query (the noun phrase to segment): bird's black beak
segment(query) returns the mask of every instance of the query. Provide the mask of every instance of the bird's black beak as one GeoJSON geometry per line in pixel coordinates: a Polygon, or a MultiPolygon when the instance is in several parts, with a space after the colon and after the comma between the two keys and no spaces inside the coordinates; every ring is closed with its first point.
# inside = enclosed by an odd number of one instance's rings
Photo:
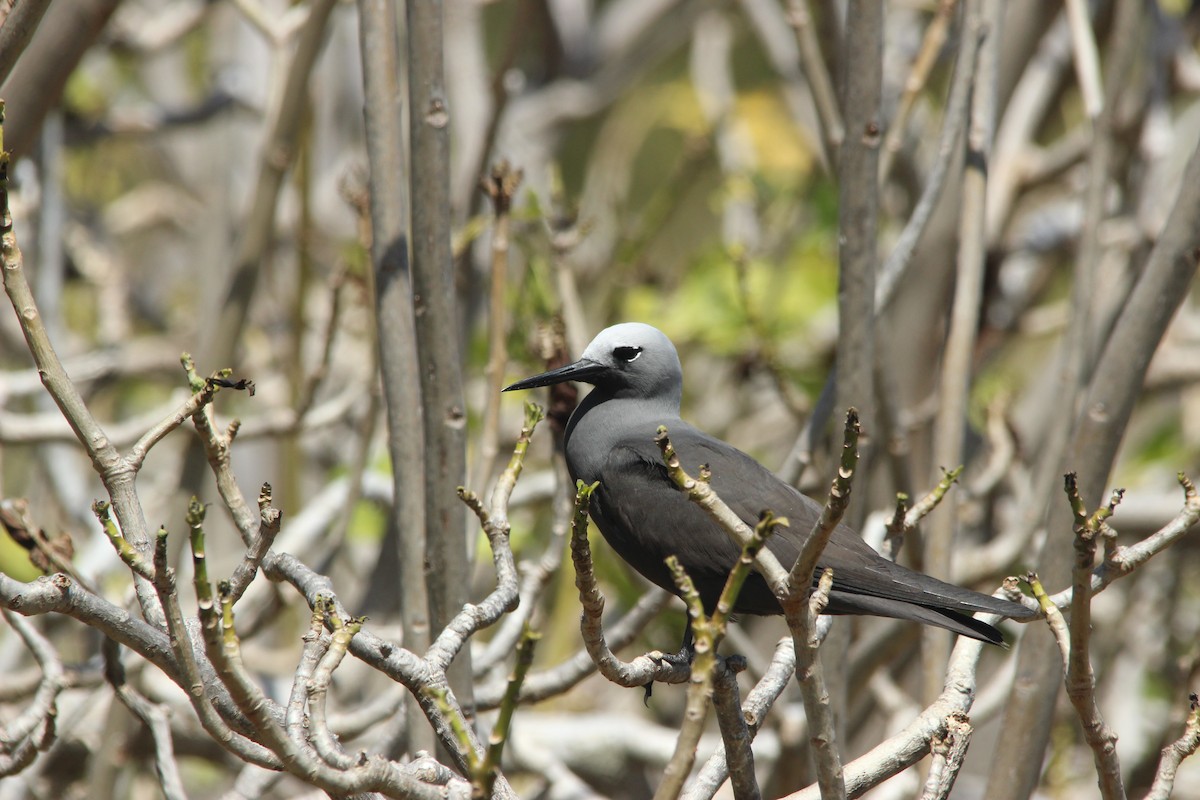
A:
{"type": "Polygon", "coordinates": [[[607,366],[588,359],[582,359],[575,362],[541,374],[521,380],[503,389],[503,391],[521,390],[561,383],[568,381],[575,381],[591,383],[593,378],[607,370],[607,366]]]}

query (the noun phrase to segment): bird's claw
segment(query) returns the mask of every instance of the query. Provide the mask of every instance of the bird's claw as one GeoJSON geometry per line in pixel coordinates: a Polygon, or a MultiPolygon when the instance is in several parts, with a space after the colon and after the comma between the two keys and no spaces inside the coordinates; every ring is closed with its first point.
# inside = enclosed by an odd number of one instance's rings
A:
{"type": "MultiPolygon", "coordinates": [[[[696,654],[693,646],[685,646],[679,652],[668,653],[658,650],[651,651],[646,655],[659,667],[666,666],[673,669],[677,668],[690,667],[696,654]]],[[[644,702],[647,706],[652,695],[653,685],[653,680],[643,686],[644,692],[644,702]]]]}
{"type": "Polygon", "coordinates": [[[684,667],[692,665],[695,655],[694,647],[686,646],[678,652],[674,653],[664,653],[660,651],[654,651],[650,656],[660,665],[664,664],[674,667],[684,667]]]}

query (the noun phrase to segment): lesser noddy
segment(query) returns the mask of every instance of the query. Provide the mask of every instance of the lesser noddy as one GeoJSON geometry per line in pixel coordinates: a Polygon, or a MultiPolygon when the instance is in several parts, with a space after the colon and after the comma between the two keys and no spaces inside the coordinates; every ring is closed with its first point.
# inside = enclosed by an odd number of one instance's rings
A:
{"type": "MultiPolygon", "coordinates": [[[[750,456],[732,446],[693,427],[681,419],[682,369],[675,347],[665,334],[650,325],[632,322],[615,325],[599,333],[576,362],[511,384],[504,391],[534,388],[573,380],[595,386],[571,415],[565,431],[566,460],[572,479],[600,483],[592,497],[591,516],[606,540],[627,563],[657,586],[679,594],[664,560],[674,554],[695,583],[707,612],[711,613],[740,550],[724,530],[678,488],[669,476],[654,437],[658,427],[664,425],[684,467],[693,472],[702,464],[710,465],[712,488],[751,527],[765,509],[787,518],[790,524],[768,539],[768,547],[788,569],[823,507],[784,482],[750,456]]],[[[900,566],[878,554],[851,528],[839,524],[818,561],[817,576],[827,567],[833,568],[833,585],[826,613],[871,615],[912,620],[992,643],[1003,643],[999,630],[970,616],[979,611],[1014,618],[1029,618],[1036,614],[1019,604],[965,589],[900,566]]],[[[744,585],[733,611],[740,614],[777,615],[783,611],[763,577],[753,572],[744,585]]]]}

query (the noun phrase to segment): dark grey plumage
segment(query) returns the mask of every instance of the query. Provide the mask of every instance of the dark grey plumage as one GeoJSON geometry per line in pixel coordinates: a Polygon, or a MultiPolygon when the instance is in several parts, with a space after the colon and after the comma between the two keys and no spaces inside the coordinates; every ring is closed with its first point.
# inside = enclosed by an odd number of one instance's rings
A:
{"type": "MultiPolygon", "coordinates": [[[[782,481],[745,453],[689,425],[679,417],[683,373],[673,343],[657,329],[641,323],[623,323],[604,330],[589,344],[579,361],[508,386],[506,391],[576,380],[596,386],[572,414],[566,430],[566,459],[573,479],[600,483],[592,501],[592,516],[601,533],[622,558],[648,579],[671,592],[677,591],[663,560],[674,553],[692,578],[707,609],[711,611],[740,550],[722,529],[672,484],[653,438],[659,425],[665,425],[683,466],[693,473],[702,463],[711,466],[713,488],[741,519],[753,525],[764,508],[789,519],[790,527],[779,530],[767,545],[786,567],[794,563],[802,540],[820,514],[821,506],[782,481]]],[[[998,630],[969,616],[981,611],[1019,619],[1034,616],[1024,606],[958,587],[895,564],[879,555],[850,528],[838,526],[820,559],[818,568],[833,567],[834,581],[828,613],[884,616],[917,621],[985,641],[1001,643],[998,630]]],[[[782,613],[762,576],[751,574],[734,608],[737,613],[767,615],[782,613]]]]}

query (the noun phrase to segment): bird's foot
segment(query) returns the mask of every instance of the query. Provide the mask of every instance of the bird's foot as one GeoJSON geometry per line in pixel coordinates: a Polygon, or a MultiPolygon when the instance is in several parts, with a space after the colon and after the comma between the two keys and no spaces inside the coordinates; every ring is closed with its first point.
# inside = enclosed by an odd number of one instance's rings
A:
{"type": "Polygon", "coordinates": [[[659,664],[666,664],[673,667],[682,667],[691,665],[694,660],[696,652],[693,644],[689,641],[678,652],[672,653],[665,653],[661,651],[654,651],[649,654],[650,658],[659,664]]]}
{"type": "MultiPolygon", "coordinates": [[[[666,653],[656,650],[646,655],[659,666],[665,665],[671,668],[682,668],[689,667],[695,659],[695,649],[689,642],[680,651],[673,653],[666,653]]],[[[654,681],[651,681],[644,685],[644,702],[647,706],[652,694],[654,681]]]]}

